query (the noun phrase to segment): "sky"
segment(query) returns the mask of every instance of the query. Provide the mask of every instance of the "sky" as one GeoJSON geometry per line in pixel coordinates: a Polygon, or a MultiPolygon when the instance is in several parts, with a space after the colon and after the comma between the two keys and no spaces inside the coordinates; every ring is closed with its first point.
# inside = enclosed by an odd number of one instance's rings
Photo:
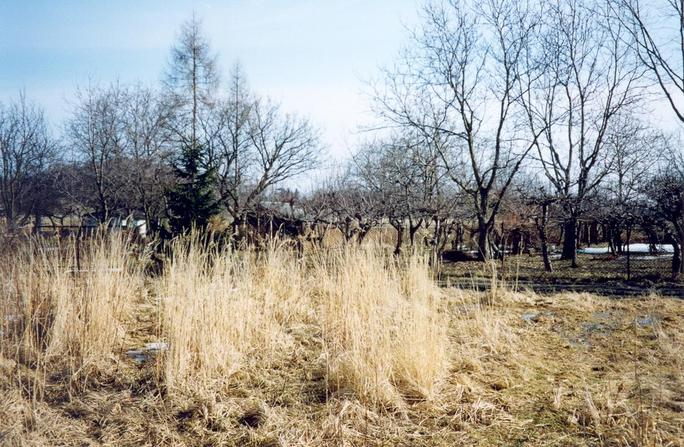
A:
{"type": "Polygon", "coordinates": [[[158,83],[162,77],[172,45],[182,23],[195,13],[203,22],[203,29],[218,57],[220,70],[225,79],[234,63],[239,62],[253,90],[282,102],[283,109],[307,116],[321,129],[329,156],[334,160],[345,160],[359,135],[358,126],[370,119],[367,82],[378,75],[380,67],[391,63],[408,37],[407,29],[418,24],[419,0],[96,0],[0,0],[0,101],[7,101],[24,89],[27,97],[41,104],[56,130],[67,117],[75,89],[91,82],[104,84],[116,80],[124,83],[140,81],[150,85],[158,83]]]}

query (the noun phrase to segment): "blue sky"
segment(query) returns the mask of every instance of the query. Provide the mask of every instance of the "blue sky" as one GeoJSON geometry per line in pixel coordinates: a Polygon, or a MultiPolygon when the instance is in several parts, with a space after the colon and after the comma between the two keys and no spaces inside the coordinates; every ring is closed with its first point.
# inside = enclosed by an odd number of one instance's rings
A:
{"type": "Polygon", "coordinates": [[[286,109],[307,115],[322,129],[332,157],[343,159],[354,144],[356,127],[369,119],[364,81],[377,75],[379,67],[392,61],[407,38],[406,27],[416,26],[420,2],[416,0],[211,0],[200,1],[182,0],[0,0],[0,101],[5,101],[24,88],[28,97],[42,104],[55,126],[59,126],[69,113],[69,101],[76,87],[92,81],[104,83],[117,79],[123,82],[156,83],[161,78],[171,46],[181,23],[195,12],[202,19],[205,32],[218,56],[222,73],[226,75],[233,64],[239,60],[253,89],[281,101],[286,109]]]}

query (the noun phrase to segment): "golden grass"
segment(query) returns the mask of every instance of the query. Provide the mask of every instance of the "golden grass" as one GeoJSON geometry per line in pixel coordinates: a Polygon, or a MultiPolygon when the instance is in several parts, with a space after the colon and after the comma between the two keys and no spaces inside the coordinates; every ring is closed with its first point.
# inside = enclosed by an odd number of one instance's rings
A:
{"type": "Polygon", "coordinates": [[[109,358],[120,350],[125,334],[124,322],[128,317],[133,302],[142,292],[143,279],[141,265],[131,254],[131,248],[122,238],[98,238],[95,243],[78,244],[72,239],[51,246],[44,241],[31,241],[11,254],[12,262],[5,263],[2,272],[4,286],[0,294],[0,315],[4,323],[0,351],[5,357],[14,358],[26,364],[44,366],[49,362],[57,362],[66,367],[73,383],[78,383],[75,377],[88,373],[91,366],[109,358]]]}
{"type": "Polygon", "coordinates": [[[314,281],[318,286],[323,335],[329,380],[336,390],[348,389],[368,403],[401,407],[401,395],[422,398],[432,398],[446,369],[448,344],[446,337],[446,320],[439,310],[440,292],[429,278],[428,268],[423,261],[415,257],[409,259],[407,265],[398,265],[396,260],[376,248],[363,249],[349,247],[336,255],[331,262],[318,264],[321,268],[314,269],[314,281]]]}
{"type": "Polygon", "coordinates": [[[165,380],[168,387],[190,386],[207,391],[217,388],[216,380],[221,381],[256,362],[264,368],[293,342],[288,330],[319,321],[324,345],[322,354],[331,391],[348,391],[368,403],[401,406],[402,395],[429,398],[447,367],[446,323],[438,308],[440,292],[429,278],[427,265],[415,257],[400,265],[380,249],[350,247],[340,251],[319,253],[327,259],[314,260],[308,268],[286,245],[273,243],[264,252],[220,250],[195,237],[175,241],[172,249],[173,255],[160,282],[162,337],[171,347],[165,359],[165,380]]]}
{"type": "Polygon", "coordinates": [[[311,317],[307,301],[302,263],[282,247],[271,246],[266,253],[259,255],[252,251],[236,252],[229,249],[221,250],[201,238],[194,237],[174,241],[172,248],[173,253],[159,284],[162,321],[161,336],[171,346],[165,361],[165,383],[171,387],[188,385],[205,389],[213,388],[215,381],[227,378],[244,366],[248,356],[261,362],[268,362],[273,353],[289,340],[284,330],[289,325],[305,322],[311,317]]]}
{"type": "Polygon", "coordinates": [[[80,245],[78,270],[74,240],[58,244],[35,240],[6,253],[1,267],[0,410],[0,445],[251,445],[255,446],[466,445],[564,445],[649,446],[682,445],[684,421],[684,302],[656,297],[614,300],[583,294],[539,295],[513,292],[500,282],[489,293],[437,288],[422,256],[396,258],[373,244],[319,250],[301,257],[285,243],[273,242],[262,250],[231,251],[199,236],[175,241],[161,275],[148,278],[143,273],[144,256],[120,238],[105,237],[80,245]],[[168,348],[138,365],[124,353],[149,342],[167,343],[168,348]]]}

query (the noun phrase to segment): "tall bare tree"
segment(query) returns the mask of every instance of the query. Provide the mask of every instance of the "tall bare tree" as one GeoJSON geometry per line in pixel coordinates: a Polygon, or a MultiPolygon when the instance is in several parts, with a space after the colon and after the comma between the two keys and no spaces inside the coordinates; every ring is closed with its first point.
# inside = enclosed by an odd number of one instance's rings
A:
{"type": "Polygon", "coordinates": [[[615,19],[629,32],[631,38],[627,41],[635,52],[641,63],[648,71],[664,95],[679,121],[684,122],[684,3],[680,0],[608,0],[615,19]]]}
{"type": "Polygon", "coordinates": [[[125,187],[128,183],[125,169],[126,163],[123,106],[126,99],[126,90],[120,85],[116,83],[106,87],[91,85],[77,91],[77,97],[72,114],[67,123],[66,130],[67,139],[76,162],[82,165],[82,169],[75,171],[88,192],[87,195],[76,199],[82,201],[84,206],[93,210],[94,214],[102,223],[112,217],[112,212],[121,210],[123,201],[126,201],[128,192],[125,187]]]}
{"type": "Polygon", "coordinates": [[[244,210],[241,203],[245,190],[245,183],[250,177],[249,166],[254,161],[250,122],[254,106],[254,98],[247,85],[245,76],[240,66],[236,64],[233,68],[229,78],[229,85],[227,97],[219,101],[215,110],[207,124],[208,134],[211,136],[208,147],[211,165],[216,173],[217,188],[220,200],[231,215],[236,224],[244,218],[244,210]]]}
{"type": "Polygon", "coordinates": [[[318,165],[322,149],[319,133],[307,119],[283,112],[278,104],[252,93],[247,86],[246,79],[239,66],[235,66],[230,77],[228,95],[217,103],[206,126],[211,167],[216,173],[216,184],[222,204],[232,217],[236,228],[245,223],[247,213],[255,212],[261,199],[268,190],[291,178],[311,170],[318,165]]]}
{"type": "Polygon", "coordinates": [[[424,8],[424,27],[413,36],[413,46],[407,50],[401,63],[386,72],[387,83],[375,93],[376,110],[383,119],[396,126],[407,126],[418,130],[438,149],[449,177],[467,197],[473,217],[477,224],[477,242],[480,260],[490,257],[490,236],[503,200],[512,181],[532,147],[531,142],[544,130],[535,128],[532,135],[519,126],[519,99],[525,92],[526,81],[536,69],[521,63],[534,35],[537,18],[523,1],[489,0],[480,5],[463,0],[452,0],[439,3],[430,3],[424,8]]]}
{"type": "Polygon", "coordinates": [[[209,43],[202,32],[200,20],[194,16],[183,24],[176,42],[171,49],[171,54],[164,81],[168,104],[173,109],[173,115],[167,124],[179,148],[197,151],[204,143],[204,138],[202,122],[207,119],[208,112],[215,103],[217,90],[219,83],[219,77],[216,65],[216,56],[212,54],[209,43]]]}
{"type": "Polygon", "coordinates": [[[173,186],[174,178],[171,168],[172,150],[170,143],[171,136],[168,130],[169,110],[155,91],[138,85],[128,90],[123,112],[125,145],[125,154],[128,159],[127,167],[128,185],[126,189],[131,191],[130,208],[141,211],[144,215],[148,228],[155,232],[158,228],[160,219],[166,214],[165,192],[173,186]]]}
{"type": "Polygon", "coordinates": [[[536,56],[526,56],[547,63],[544,73],[534,80],[526,95],[522,96],[528,115],[528,121],[533,133],[540,136],[535,143],[535,154],[542,171],[558,197],[565,213],[563,250],[562,258],[571,260],[573,266],[577,266],[576,241],[578,219],[586,211],[587,199],[597,188],[610,171],[608,135],[612,125],[621,111],[634,106],[638,98],[637,82],[642,73],[624,41],[625,30],[619,26],[608,26],[606,12],[594,8],[594,3],[581,0],[555,0],[546,4],[541,30],[543,39],[536,56]]]}
{"type": "Polygon", "coordinates": [[[31,204],[35,202],[30,196],[39,186],[40,179],[56,156],[57,145],[49,136],[46,120],[42,109],[28,101],[22,91],[19,96],[18,100],[5,106],[0,102],[0,203],[9,233],[15,231],[20,217],[25,218],[33,212],[31,204]]]}
{"type": "Polygon", "coordinates": [[[188,230],[192,225],[205,226],[208,222],[210,217],[218,212],[220,208],[214,189],[214,172],[209,163],[207,134],[203,130],[215,103],[215,95],[218,84],[218,74],[216,68],[216,58],[211,52],[208,41],[202,33],[200,21],[194,15],[192,19],[183,24],[177,43],[172,47],[171,58],[167,71],[165,83],[168,100],[172,113],[168,128],[172,133],[177,146],[177,158],[174,166],[177,178],[177,185],[168,195],[170,216],[173,229],[177,231],[188,230]]]}

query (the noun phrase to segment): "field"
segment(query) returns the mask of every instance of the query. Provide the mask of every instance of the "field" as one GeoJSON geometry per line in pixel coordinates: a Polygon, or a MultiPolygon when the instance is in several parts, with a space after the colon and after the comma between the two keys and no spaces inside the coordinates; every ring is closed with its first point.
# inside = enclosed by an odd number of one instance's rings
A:
{"type": "Polygon", "coordinates": [[[684,289],[681,278],[677,281],[672,281],[671,272],[672,255],[648,256],[633,255],[630,261],[630,274],[628,280],[626,255],[615,257],[608,254],[578,254],[578,268],[572,268],[569,260],[553,259],[552,264],[554,269],[551,273],[545,271],[540,255],[530,255],[508,256],[492,265],[475,262],[446,262],[441,265],[439,276],[441,282],[464,286],[488,286],[493,277],[506,281],[510,286],[522,289],[535,287],[540,290],[557,291],[586,291],[604,295],[619,296],[619,294],[640,295],[647,294],[652,291],[684,299],[684,289]]]}
{"type": "Polygon", "coordinates": [[[654,295],[617,300],[586,294],[539,295],[517,291],[493,274],[488,292],[438,287],[427,261],[418,254],[397,259],[381,247],[343,247],[298,254],[285,242],[274,242],[261,250],[236,251],[198,238],[176,241],[162,265],[151,250],[108,236],[85,243],[33,241],[2,250],[0,306],[0,394],[0,446],[70,445],[305,446],[433,446],[478,445],[583,446],[684,445],[684,301],[654,295]]]}

